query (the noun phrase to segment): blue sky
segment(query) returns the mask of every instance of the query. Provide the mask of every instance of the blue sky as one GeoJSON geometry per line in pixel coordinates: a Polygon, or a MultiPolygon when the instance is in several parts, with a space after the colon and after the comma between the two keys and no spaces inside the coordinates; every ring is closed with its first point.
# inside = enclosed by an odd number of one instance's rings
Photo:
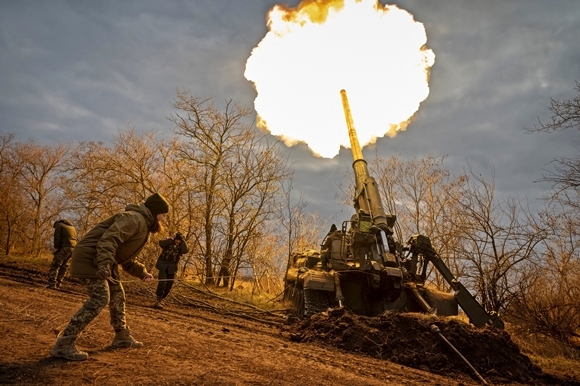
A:
{"type": "MultiPolygon", "coordinates": [[[[98,1],[1,1],[0,13],[0,132],[15,133],[21,139],[34,138],[42,142],[98,140],[108,141],[129,123],[136,128],[171,133],[173,125],[168,120],[177,87],[200,96],[212,96],[219,100],[232,99],[245,106],[252,107],[256,93],[243,74],[247,58],[266,33],[266,13],[277,2],[261,0],[154,1],[150,0],[98,1]]],[[[525,196],[534,201],[549,187],[534,182],[555,156],[574,156],[580,143],[576,132],[527,135],[524,128],[533,126],[537,119],[548,120],[550,98],[565,99],[575,96],[574,82],[580,79],[580,2],[576,0],[444,0],[401,0],[393,3],[412,14],[425,25],[428,47],[435,52],[436,60],[431,73],[430,92],[409,128],[393,139],[381,138],[374,148],[365,150],[366,156],[397,154],[407,158],[448,155],[446,165],[458,173],[469,163],[475,171],[487,176],[495,169],[497,193],[525,196]]],[[[314,158],[305,146],[299,145],[285,150],[296,169],[295,185],[311,202],[309,209],[338,222],[347,216],[335,198],[338,184],[351,165],[350,152],[343,151],[333,159],[314,158]]]]}

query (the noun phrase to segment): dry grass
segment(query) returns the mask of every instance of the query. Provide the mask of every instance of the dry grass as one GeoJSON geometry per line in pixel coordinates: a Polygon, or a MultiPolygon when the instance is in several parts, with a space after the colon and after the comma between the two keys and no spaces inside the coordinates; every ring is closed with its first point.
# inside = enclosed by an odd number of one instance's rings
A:
{"type": "Polygon", "coordinates": [[[252,305],[265,310],[277,309],[281,307],[278,300],[281,300],[282,287],[280,285],[280,293],[274,293],[263,291],[260,292],[255,290],[250,283],[246,283],[240,282],[231,292],[229,288],[217,287],[209,287],[208,290],[215,294],[233,301],[252,305]]]}
{"type": "Polygon", "coordinates": [[[44,267],[48,267],[52,261],[53,255],[47,252],[41,254],[37,257],[32,256],[28,254],[12,253],[9,255],[4,255],[0,256],[0,260],[5,259],[12,262],[21,263],[28,265],[36,266],[40,269],[44,269],[44,267]]]}
{"type": "Polygon", "coordinates": [[[580,378],[580,342],[573,346],[561,342],[552,338],[536,334],[529,333],[507,323],[506,329],[510,334],[514,342],[520,347],[521,351],[531,359],[533,363],[539,366],[545,372],[553,374],[563,374],[577,378],[580,378]]]}

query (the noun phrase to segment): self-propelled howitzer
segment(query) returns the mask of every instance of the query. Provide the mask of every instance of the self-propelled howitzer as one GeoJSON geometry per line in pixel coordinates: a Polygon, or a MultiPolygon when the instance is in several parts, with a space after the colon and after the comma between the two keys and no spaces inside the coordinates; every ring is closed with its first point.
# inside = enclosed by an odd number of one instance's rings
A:
{"type": "Polygon", "coordinates": [[[354,208],[355,212],[349,220],[343,222],[340,229],[333,225],[321,244],[320,251],[312,250],[292,254],[289,259],[285,281],[285,298],[291,301],[298,317],[306,317],[331,307],[345,307],[357,314],[375,316],[387,311],[412,312],[424,312],[447,316],[458,314],[458,303],[466,313],[473,324],[479,327],[490,324],[500,328],[504,325],[495,313],[487,313],[462,284],[458,282],[433,248],[428,237],[421,235],[413,235],[405,246],[394,239],[393,227],[396,223],[396,216],[385,214],[379,189],[374,178],[370,176],[361,150],[345,90],[340,91],[352,151],[355,182],[354,208]],[[428,262],[432,264],[448,282],[454,293],[447,293],[425,286],[428,262]]]}

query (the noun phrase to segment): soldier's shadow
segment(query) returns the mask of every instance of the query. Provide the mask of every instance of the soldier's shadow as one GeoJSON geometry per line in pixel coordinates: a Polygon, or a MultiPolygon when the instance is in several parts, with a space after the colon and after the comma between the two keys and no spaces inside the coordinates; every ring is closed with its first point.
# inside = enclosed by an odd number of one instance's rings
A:
{"type": "Polygon", "coordinates": [[[70,363],[76,363],[64,359],[48,356],[35,361],[29,361],[17,363],[0,363],[0,384],[4,385],[8,384],[19,385],[26,385],[49,384],[51,383],[47,376],[47,373],[64,369],[63,364],[70,363]]]}
{"type": "Polygon", "coordinates": [[[101,349],[85,350],[90,356],[84,361],[72,361],[61,358],[57,358],[53,357],[49,354],[45,357],[35,360],[16,362],[0,362],[0,385],[36,385],[59,384],[59,379],[64,376],[70,375],[70,370],[77,368],[77,366],[85,366],[88,364],[91,369],[90,363],[96,364],[100,363],[106,366],[111,365],[106,358],[99,358],[100,354],[108,352],[125,350],[108,346],[101,349]]]}

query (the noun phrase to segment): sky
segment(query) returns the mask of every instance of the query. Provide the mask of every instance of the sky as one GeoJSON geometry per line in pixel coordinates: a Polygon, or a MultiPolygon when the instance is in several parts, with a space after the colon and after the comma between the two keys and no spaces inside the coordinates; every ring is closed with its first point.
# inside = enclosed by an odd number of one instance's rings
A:
{"type": "MultiPolygon", "coordinates": [[[[186,90],[197,96],[213,97],[218,101],[233,100],[243,106],[252,108],[257,92],[244,75],[245,65],[253,49],[267,34],[266,13],[278,2],[265,0],[127,0],[123,1],[51,0],[0,1],[0,133],[15,133],[20,140],[31,138],[44,143],[79,141],[110,141],[129,124],[135,128],[171,134],[174,126],[168,119],[177,89],[186,90]]],[[[447,157],[445,165],[458,175],[468,166],[486,178],[495,173],[496,191],[500,197],[519,195],[535,203],[550,187],[537,181],[555,156],[576,156],[580,142],[577,131],[529,134],[525,131],[540,120],[549,121],[549,99],[568,99],[576,96],[575,81],[580,81],[580,0],[401,0],[384,4],[394,4],[410,13],[425,26],[428,47],[437,55],[431,71],[429,96],[421,104],[411,124],[394,138],[380,138],[375,145],[362,149],[366,157],[397,155],[407,159],[424,157],[428,154],[447,157]]],[[[283,150],[295,168],[294,188],[310,202],[307,210],[319,212],[322,218],[337,223],[349,217],[352,209],[342,205],[337,195],[339,185],[349,171],[352,160],[349,149],[343,149],[332,159],[315,157],[303,143],[283,150]]],[[[295,8],[299,1],[290,1],[287,5],[295,8]]]]}

